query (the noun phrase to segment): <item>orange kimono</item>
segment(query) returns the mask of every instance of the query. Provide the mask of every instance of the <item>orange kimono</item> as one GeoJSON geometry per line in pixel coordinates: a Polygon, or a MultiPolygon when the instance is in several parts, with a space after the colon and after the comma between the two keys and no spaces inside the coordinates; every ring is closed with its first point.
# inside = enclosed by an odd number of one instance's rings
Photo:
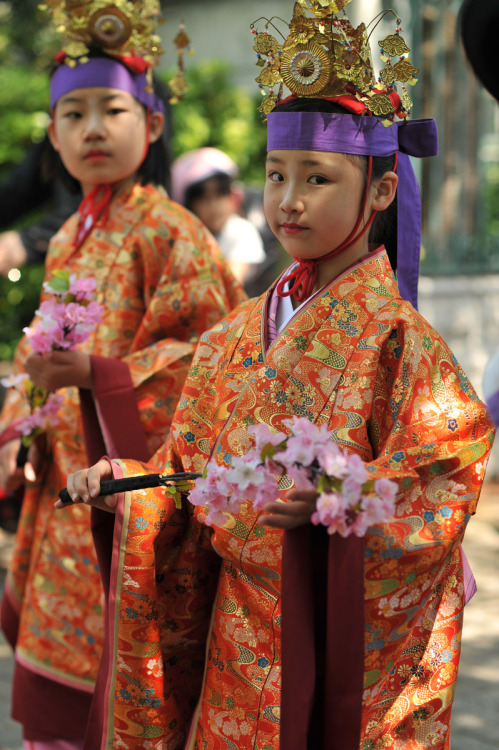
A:
{"type": "MultiPolygon", "coordinates": [[[[110,653],[102,674],[103,716],[89,748],[224,750],[248,749],[409,750],[449,748],[450,716],[458,666],[464,597],[460,542],[478,499],[494,431],[487,413],[445,343],[399,293],[385,251],[379,250],[322,289],[295,315],[270,347],[267,343],[267,315],[270,293],[244,303],[201,337],[174,419],[164,458],[167,470],[202,471],[210,455],[225,466],[251,446],[247,427],[262,421],[286,432],[283,421],[296,414],[329,428],[332,440],[363,458],[375,478],[385,476],[399,483],[394,521],[370,528],[364,538],[328,536],[324,528],[310,526],[287,533],[261,526],[250,501],[222,527],[207,528],[205,509],[187,504],[177,511],[171,495],[160,489],[127,493],[120,499],[115,523],[108,632],[110,653]]],[[[119,461],[119,471],[128,476],[148,472],[150,468],[134,461],[119,461]]]]}
{"type": "MultiPolygon", "coordinates": [[[[41,480],[26,488],[15,548],[2,609],[2,627],[17,650],[12,715],[24,725],[26,739],[83,738],[103,643],[103,594],[90,527],[90,509],[81,507],[56,512],[53,507],[59,489],[66,484],[66,474],[85,467],[105,453],[114,456],[126,454],[146,461],[165,440],[199,335],[223,317],[244,295],[226,267],[210,234],[192,214],[168,199],[164,189],[136,184],[113,198],[106,226],[94,228],[79,250],[73,244],[78,222],[77,214],[69,219],[52,241],[46,262],[46,279],[56,269],[64,267],[79,278],[93,276],[97,282],[97,299],[104,307],[103,321],[81,348],[92,356],[93,391],[66,388],[58,422],[47,435],[46,457],[41,480]]],[[[1,414],[2,429],[27,412],[27,405],[19,393],[10,392],[1,414]]],[[[16,353],[15,368],[18,372],[30,349],[26,339],[22,340],[16,353]]]]}

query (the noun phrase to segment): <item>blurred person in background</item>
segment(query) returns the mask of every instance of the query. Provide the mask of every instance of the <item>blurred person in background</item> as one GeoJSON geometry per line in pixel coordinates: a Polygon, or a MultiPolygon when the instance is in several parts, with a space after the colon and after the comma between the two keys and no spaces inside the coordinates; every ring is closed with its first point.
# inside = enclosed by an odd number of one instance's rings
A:
{"type": "Polygon", "coordinates": [[[239,174],[238,167],[228,155],[218,149],[207,147],[187,152],[175,160],[172,165],[172,198],[193,212],[205,225],[216,238],[224,255],[235,277],[247,288],[260,272],[266,260],[266,255],[261,235],[253,223],[241,215],[245,191],[235,182],[239,174]]]}

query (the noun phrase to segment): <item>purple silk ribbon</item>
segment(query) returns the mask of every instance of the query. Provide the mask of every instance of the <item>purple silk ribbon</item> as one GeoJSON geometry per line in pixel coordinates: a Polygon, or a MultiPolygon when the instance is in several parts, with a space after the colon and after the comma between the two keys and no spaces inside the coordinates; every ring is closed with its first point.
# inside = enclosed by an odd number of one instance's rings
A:
{"type": "Polygon", "coordinates": [[[421,236],[421,199],[418,185],[410,157],[425,157],[436,156],[438,152],[438,137],[436,124],[433,119],[423,119],[404,122],[385,127],[375,117],[317,112],[273,112],[268,115],[268,150],[304,150],[334,152],[358,155],[386,157],[398,153],[397,173],[399,178],[397,193],[398,208],[397,215],[397,279],[401,296],[410,302],[417,310],[417,302],[421,236]]]}
{"type": "Polygon", "coordinates": [[[74,68],[64,64],[59,65],[52,76],[50,84],[50,105],[52,110],[61,97],[76,89],[91,87],[105,87],[114,88],[129,93],[152,111],[164,112],[163,102],[151,91],[145,73],[134,75],[120,61],[102,57],[91,58],[85,63],[77,63],[74,68]]]}

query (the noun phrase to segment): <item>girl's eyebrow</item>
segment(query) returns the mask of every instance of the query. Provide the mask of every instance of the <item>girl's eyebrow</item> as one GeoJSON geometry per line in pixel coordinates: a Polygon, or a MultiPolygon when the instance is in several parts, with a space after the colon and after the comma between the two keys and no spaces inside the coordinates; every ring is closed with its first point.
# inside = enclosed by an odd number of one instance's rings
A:
{"type": "MultiPolygon", "coordinates": [[[[312,159],[304,159],[299,162],[302,166],[323,167],[327,166],[330,168],[334,165],[327,165],[323,162],[318,160],[312,159]]],[[[282,164],[283,160],[273,156],[267,156],[267,161],[276,164],[282,164]]]]}
{"type": "Polygon", "coordinates": [[[73,96],[67,96],[61,99],[61,104],[70,103],[81,103],[83,99],[73,96]]]}
{"type": "Polygon", "coordinates": [[[113,99],[124,99],[124,97],[119,93],[113,93],[115,94],[110,94],[102,97],[100,101],[105,102],[105,101],[109,101],[113,99]]]}
{"type": "MultiPolygon", "coordinates": [[[[61,99],[61,103],[81,103],[84,101],[82,97],[72,96],[69,95],[61,99]]],[[[123,98],[120,93],[115,93],[113,94],[105,95],[99,100],[102,102],[106,102],[115,99],[121,99],[123,98]]]]}

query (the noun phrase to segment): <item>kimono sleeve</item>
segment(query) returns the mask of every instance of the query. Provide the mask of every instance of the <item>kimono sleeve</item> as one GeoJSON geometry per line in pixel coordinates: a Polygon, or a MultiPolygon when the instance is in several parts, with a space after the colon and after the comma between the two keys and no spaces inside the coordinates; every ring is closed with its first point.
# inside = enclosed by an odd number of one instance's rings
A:
{"type": "Polygon", "coordinates": [[[470,514],[474,513],[493,439],[493,426],[485,408],[455,358],[439,335],[419,317],[412,323],[400,319],[382,348],[374,389],[369,432],[376,459],[368,466],[375,476],[385,476],[398,482],[402,495],[397,507],[397,516],[403,517],[415,513],[420,519],[420,533],[442,543],[462,534],[470,514]]]}
{"type": "Polygon", "coordinates": [[[157,450],[165,438],[200,335],[218,321],[245,295],[229,271],[212,236],[202,227],[187,217],[170,229],[167,237],[139,230],[133,240],[137,253],[141,255],[144,278],[142,291],[146,308],[141,323],[131,339],[129,351],[121,360],[92,356],[93,386],[92,395],[106,451],[113,456],[123,455],[145,460],[157,450]],[[125,409],[129,440],[120,430],[125,409]],[[157,258],[163,254],[167,257],[159,272],[157,258]],[[164,247],[165,243],[169,244],[168,253],[164,247]]]}

